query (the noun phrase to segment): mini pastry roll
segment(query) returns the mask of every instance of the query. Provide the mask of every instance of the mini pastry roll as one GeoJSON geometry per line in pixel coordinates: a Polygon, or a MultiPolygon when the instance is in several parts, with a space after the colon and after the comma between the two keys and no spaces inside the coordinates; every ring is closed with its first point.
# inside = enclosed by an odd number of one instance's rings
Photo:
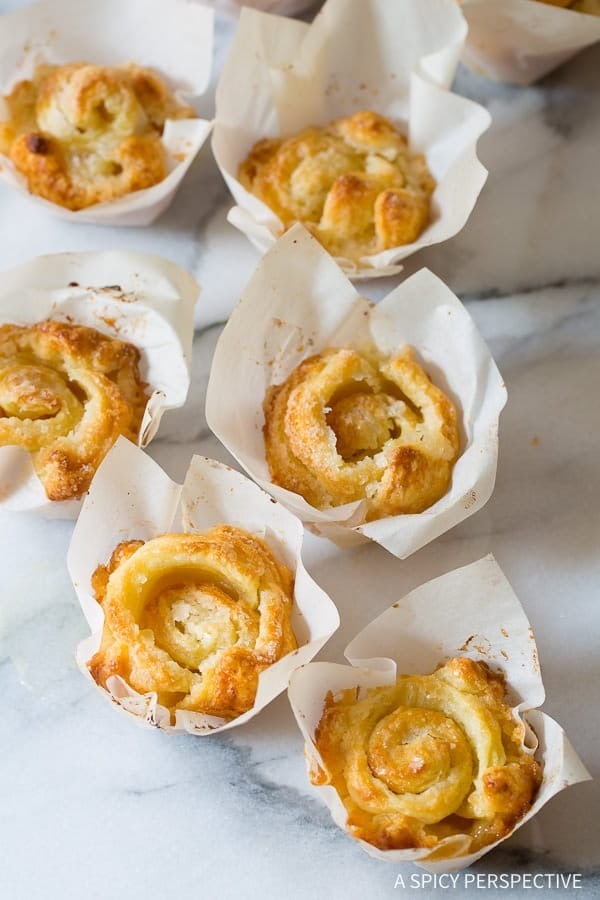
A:
{"type": "Polygon", "coordinates": [[[423,247],[448,239],[464,226],[488,174],[475,156],[477,140],[490,124],[489,114],[481,107],[449,91],[467,29],[456,0],[393,0],[326,0],[311,25],[245,8],[217,89],[213,152],[236,203],[227,217],[263,254],[297,221],[305,225],[354,279],[399,272],[402,260],[423,247]]]}
{"type": "Polygon", "coordinates": [[[433,872],[455,871],[473,863],[532,817],[556,792],[590,777],[557,722],[535,708],[545,700],[537,651],[531,628],[515,594],[491,555],[418,587],[372,620],[343,651],[351,666],[317,662],[299,669],[290,680],[289,699],[305,741],[308,775],[337,823],[373,857],[395,863],[413,862],[433,872]]]}
{"type": "Polygon", "coordinates": [[[600,0],[462,0],[461,6],[469,25],[468,37],[463,52],[463,61],[477,73],[497,80],[526,85],[530,84],[541,78],[585,48],[600,40],[600,0]]]}
{"type": "Polygon", "coordinates": [[[443,837],[464,837],[465,852],[475,852],[507,835],[530,808],[541,783],[542,769],[524,745],[525,728],[506,703],[504,681],[483,662],[458,657],[450,660],[430,675],[400,675],[393,686],[367,689],[359,698],[355,689],[328,696],[325,709],[316,731],[315,746],[323,762],[323,770],[310,773],[314,784],[333,784],[348,813],[349,833],[383,850],[419,848],[434,850],[443,837]]]}
{"type": "Polygon", "coordinates": [[[323,128],[312,128],[287,139],[264,139],[258,142],[240,166],[238,176],[241,184],[273,210],[286,228],[300,221],[332,255],[352,260],[358,265],[361,258],[416,241],[430,220],[430,199],[436,185],[423,155],[410,152],[406,139],[388,119],[369,109],[335,121],[323,128]]]}
{"type": "Polygon", "coordinates": [[[137,441],[148,398],[148,386],[141,381],[139,366],[140,354],[135,346],[107,337],[88,327],[47,320],[32,326],[0,325],[0,446],[18,446],[31,453],[34,467],[49,500],[57,501],[79,499],[88,488],[99,464],[120,434],[137,441]]]}
{"type": "Polygon", "coordinates": [[[151,187],[167,177],[169,160],[161,142],[166,120],[194,119],[196,115],[192,107],[178,103],[159,76],[150,70],[131,64],[113,68],[83,63],[71,63],[63,66],[43,65],[37,67],[31,80],[20,81],[4,100],[8,115],[0,124],[0,152],[7,156],[26,179],[30,192],[71,210],[77,210],[121,197],[129,193],[151,187]]]}
{"type": "Polygon", "coordinates": [[[166,209],[211,128],[211,122],[201,119],[190,102],[204,93],[209,84],[212,61],[213,10],[181,0],[106,0],[100,5],[91,0],[42,0],[3,16],[0,38],[0,180],[31,197],[32,201],[68,221],[137,226],[149,224],[166,209]]]}
{"type": "Polygon", "coordinates": [[[282,384],[269,388],[264,405],[265,424],[264,431],[266,457],[273,482],[299,494],[319,510],[356,501],[366,501],[366,522],[389,515],[421,513],[447,492],[460,445],[455,407],[445,394],[435,386],[416,360],[413,348],[405,348],[390,358],[378,354],[374,347],[369,354],[344,348],[327,350],[302,362],[282,384]]]}
{"type": "Polygon", "coordinates": [[[293,593],[293,576],[289,568],[278,560],[263,540],[239,528],[221,525],[201,533],[166,534],[147,541],[125,541],[116,547],[107,566],[100,565],[91,577],[96,599],[101,605],[105,617],[101,647],[88,664],[95,681],[104,688],[109,677],[119,675],[135,690],[156,692],[159,703],[170,710],[183,709],[231,719],[250,709],[255,701],[259,673],[298,646],[290,622],[293,593]]]}
{"type": "Polygon", "coordinates": [[[0,286],[0,501],[7,509],[37,511],[49,516],[75,516],[97,469],[119,435],[145,446],[154,436],[164,410],[184,403],[189,383],[189,361],[193,332],[193,309],[200,288],[189,274],[170,262],[140,253],[105,253],[59,254],[38,258],[3,274],[0,286]]]}
{"type": "Polygon", "coordinates": [[[252,277],[221,335],[214,353],[207,393],[206,414],[208,425],[247,471],[263,487],[301,518],[311,530],[345,546],[372,539],[402,559],[481,507],[491,495],[496,467],[498,417],[506,399],[505,387],[493,361],[465,308],[441,281],[425,269],[406,280],[376,306],[358,294],[333,259],[301,225],[295,225],[269,251],[252,277]]]}
{"type": "Polygon", "coordinates": [[[121,437],[98,469],[76,525],[68,555],[69,572],[92,633],[80,644],[77,653],[79,668],[104,696],[132,717],[167,731],[205,735],[246,722],[286,688],[292,671],[312,658],[340,624],[335,606],[308,574],[302,560],[303,528],[298,520],[248,479],[217,461],[193,456],[183,485],[172,482],[152,458],[121,437]]]}

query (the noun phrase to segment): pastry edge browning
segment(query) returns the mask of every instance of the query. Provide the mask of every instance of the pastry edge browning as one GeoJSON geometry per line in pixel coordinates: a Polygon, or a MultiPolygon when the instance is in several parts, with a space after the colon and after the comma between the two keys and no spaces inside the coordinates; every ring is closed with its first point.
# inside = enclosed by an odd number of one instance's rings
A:
{"type": "MultiPolygon", "coordinates": [[[[288,567],[278,561],[264,541],[238,528],[222,525],[201,533],[162,535],[150,541],[128,541],[117,546],[107,566],[99,565],[92,577],[93,592],[106,614],[101,645],[87,665],[93,678],[106,691],[108,678],[117,674],[137,692],[156,692],[160,704],[168,708],[173,720],[177,708],[232,720],[254,706],[260,672],[297,648],[290,617],[293,600],[293,576],[288,567]],[[164,649],[163,622],[154,614],[154,632],[146,620],[138,623],[122,600],[124,587],[135,585],[123,567],[144,567],[155,553],[169,554],[169,548],[176,548],[173,559],[192,568],[196,558],[200,580],[210,575],[214,582],[200,585],[197,594],[228,594],[229,607],[247,603],[241,585],[249,583],[247,600],[254,590],[256,631],[243,646],[244,634],[237,634],[238,644],[231,644],[210,654],[193,670],[181,664],[164,649]],[[145,554],[144,561],[134,558],[140,549],[145,554]]],[[[188,572],[188,586],[174,583],[174,590],[183,604],[195,598],[188,590],[190,582],[188,572]]],[[[151,607],[165,590],[158,585],[157,592],[141,601],[151,607]]],[[[140,574],[151,582],[153,569],[142,569],[140,574]]]]}
{"type": "Polygon", "coordinates": [[[419,513],[430,507],[446,493],[460,448],[456,410],[447,396],[433,384],[416,360],[412,348],[406,347],[391,359],[374,353],[367,357],[349,349],[328,349],[301,362],[285,381],[268,389],[263,403],[265,455],[273,483],[298,493],[317,509],[325,509],[357,500],[366,500],[366,521],[393,515],[419,513]],[[340,389],[350,389],[363,381],[367,390],[384,397],[388,408],[385,440],[356,461],[344,459],[339,453],[340,437],[329,425],[335,410],[327,413],[332,399],[340,389]],[[405,409],[395,415],[394,409],[399,403],[405,409]],[[393,389],[397,396],[386,396],[393,389]]]}
{"type": "MultiPolygon", "coordinates": [[[[429,676],[402,676],[390,687],[345,690],[337,694],[327,693],[321,718],[315,731],[314,744],[322,763],[311,760],[309,779],[315,786],[332,785],[347,811],[346,828],[351,835],[382,850],[422,849],[432,851],[427,857],[438,860],[463,856],[477,851],[508,836],[531,807],[542,782],[542,768],[524,744],[526,728],[506,703],[506,685],[503,676],[495,673],[483,662],[461,657],[449,660],[429,676]],[[493,724],[491,742],[480,741],[481,746],[489,752],[492,765],[482,765],[476,754],[471,734],[466,733],[473,757],[473,779],[469,779],[470,791],[450,814],[428,823],[401,812],[377,809],[381,797],[369,753],[355,750],[353,743],[369,718],[369,704],[383,706],[383,713],[377,721],[385,726],[396,708],[394,697],[399,688],[411,693],[411,683],[417,685],[414,693],[431,691],[434,698],[440,682],[465,693],[474,709],[481,708],[484,723],[493,724]],[[464,838],[460,851],[454,842],[446,852],[439,842],[450,837],[464,838]],[[363,780],[356,781],[356,754],[364,767],[363,780]],[[355,778],[354,784],[348,783],[347,778],[355,778]]],[[[415,779],[424,760],[411,750],[409,741],[409,750],[400,757],[405,768],[399,767],[400,778],[415,779]]],[[[393,750],[389,745],[385,760],[389,765],[393,750]]],[[[391,779],[391,770],[381,766],[382,773],[391,779]]],[[[428,704],[428,710],[438,709],[435,699],[428,704]]],[[[436,747],[436,762],[442,752],[436,747]]],[[[417,747],[422,756],[428,753],[417,747]]]]}
{"type": "MultiPolygon", "coordinates": [[[[0,444],[21,446],[32,453],[33,465],[49,500],[60,501],[80,498],[86,492],[101,461],[120,435],[136,442],[148,399],[148,386],[141,380],[139,369],[141,354],[137,347],[87,327],[53,320],[46,320],[31,326],[7,324],[0,326],[0,393],[4,388],[3,379],[8,372],[15,395],[15,405],[57,401],[59,414],[72,395],[83,394],[80,411],[67,421],[66,430],[53,433],[52,416],[46,424],[45,416],[27,418],[27,407],[15,416],[0,414],[0,444]],[[45,381],[58,377],[61,381],[62,395],[53,396],[45,381]],[[43,444],[45,431],[48,444],[43,444]]],[[[0,396],[0,413],[4,401],[0,396]]]]}
{"type": "Polygon", "coordinates": [[[196,118],[193,108],[178,103],[169,92],[161,78],[150,70],[131,64],[116,67],[100,66],[83,63],[71,63],[61,66],[39,65],[31,81],[19,82],[5,99],[10,119],[0,123],[0,151],[6,154],[20,173],[27,179],[29,192],[67,209],[76,211],[154,186],[168,176],[167,158],[160,138],[166,118],[196,118]]]}
{"type": "Polygon", "coordinates": [[[430,200],[436,185],[423,155],[409,152],[405,138],[388,119],[368,109],[334,121],[324,128],[310,128],[288,139],[263,138],[256,143],[238,169],[238,178],[243,187],[267,205],[281,220],[285,230],[300,221],[331,254],[357,263],[364,257],[414,242],[430,222],[430,200]]]}

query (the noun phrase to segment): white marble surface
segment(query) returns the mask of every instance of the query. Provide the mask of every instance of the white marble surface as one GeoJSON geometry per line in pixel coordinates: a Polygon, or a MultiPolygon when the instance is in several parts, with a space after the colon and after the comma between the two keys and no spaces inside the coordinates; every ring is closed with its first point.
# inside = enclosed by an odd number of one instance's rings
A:
{"type": "MultiPolygon", "coordinates": [[[[342,626],[321,657],[341,661],[343,648],[358,629],[413,586],[493,551],[521,599],[536,633],[547,694],[544,709],[561,722],[593,775],[600,770],[598,631],[600,624],[600,484],[598,463],[600,342],[600,182],[598,178],[600,49],[590,49],[534,89],[494,86],[461,70],[457,89],[487,104],[495,122],[481,143],[481,156],[492,174],[468,226],[457,238],[410,261],[409,272],[426,263],[466,300],[506,379],[510,399],[501,421],[501,448],[496,492],[484,510],[403,563],[373,545],[348,553],[309,535],[305,560],[311,572],[333,596],[341,612],[342,626]]],[[[0,899],[5,900],[230,897],[392,897],[398,872],[407,879],[420,870],[375,862],[336,829],[306,782],[300,739],[284,696],[248,725],[215,739],[174,738],[133,726],[92,690],[74,666],[73,651],[87,631],[64,566],[72,524],[0,514],[4,566],[0,572],[0,685],[5,702],[0,727],[0,899]]],[[[26,200],[0,188],[0,269],[46,251],[124,247],[160,253],[190,268],[203,283],[200,322],[222,320],[256,264],[256,254],[225,221],[227,198],[206,147],[171,210],[150,229],[119,230],[69,226],[36,212],[26,200]]],[[[582,873],[582,890],[554,890],[556,896],[597,896],[600,891],[599,850],[600,788],[588,782],[557,796],[535,820],[473,868],[478,873],[582,873]]],[[[195,342],[193,387],[186,409],[168,415],[151,452],[173,477],[182,478],[193,451],[228,459],[203,422],[203,396],[218,326],[200,333],[195,342]]],[[[219,24],[219,60],[226,48],[232,26],[219,24]]],[[[364,284],[364,293],[377,299],[390,285],[364,284]]],[[[461,879],[453,894],[470,893],[461,879]]],[[[442,896],[449,891],[424,890],[427,896],[442,896]]],[[[0,11],[22,4],[3,0],[0,11]]]]}

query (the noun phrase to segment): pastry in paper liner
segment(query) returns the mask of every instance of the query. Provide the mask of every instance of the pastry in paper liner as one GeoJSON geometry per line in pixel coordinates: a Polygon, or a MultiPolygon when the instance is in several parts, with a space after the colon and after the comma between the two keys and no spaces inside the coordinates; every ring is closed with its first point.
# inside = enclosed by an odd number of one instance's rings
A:
{"type": "MultiPolygon", "coordinates": [[[[149,397],[139,433],[139,444],[145,447],[154,436],[165,410],[183,405],[189,388],[194,307],[200,288],[190,274],[172,262],[148,254],[114,251],[57,254],[39,257],[3,273],[0,288],[0,324],[31,325],[49,319],[68,324],[86,326],[110,337],[133,344],[141,353],[139,368],[142,381],[148,385],[149,397]]],[[[81,506],[81,500],[50,501],[35,472],[30,453],[16,446],[2,446],[0,450],[0,505],[8,510],[36,512],[48,517],[75,518],[81,506]]]]}
{"type": "Polygon", "coordinates": [[[255,480],[302,519],[309,528],[343,546],[374,539],[396,556],[406,557],[482,507],[492,493],[496,473],[499,415],[506,401],[506,389],[488,349],[465,308],[450,290],[431,273],[423,269],[401,284],[376,307],[360,296],[334,261],[299,224],[286,233],[258,265],[221,336],[213,358],[206,403],[206,418],[211,429],[255,480]],[[263,403],[269,387],[281,384],[301,361],[330,347],[360,348],[367,341],[385,356],[397,353],[405,344],[413,347],[422,366],[457,409],[461,448],[448,492],[424,512],[386,517],[365,523],[365,504],[360,501],[321,511],[296,494],[272,483],[266,459],[263,431],[264,420],[263,403]]]}
{"type": "MultiPolygon", "coordinates": [[[[320,662],[307,665],[298,670],[290,681],[289,700],[305,740],[305,750],[309,772],[324,771],[324,765],[315,745],[315,732],[322,716],[328,691],[335,695],[348,688],[362,689],[393,684],[397,673],[428,674],[441,664],[456,656],[482,661],[505,678],[510,702],[516,719],[526,725],[525,747],[534,752],[543,769],[542,783],[530,809],[501,840],[505,839],[536,814],[551,797],[569,785],[589,779],[589,775],[558,723],[535,708],[543,702],[545,696],[534,638],[525,614],[511,587],[493,557],[489,556],[437,578],[419,587],[397,602],[362,630],[346,648],[345,655],[351,666],[320,662]]],[[[465,853],[465,838],[458,836],[442,839],[434,849],[381,850],[360,839],[360,844],[371,856],[394,863],[413,862],[432,872],[454,871],[470,865],[501,842],[497,841],[481,848],[476,853],[465,853]]],[[[326,784],[316,788],[329,808],[336,823],[345,831],[347,814],[335,789],[326,784]]]]}
{"type": "Polygon", "coordinates": [[[562,64],[582,50],[600,40],[600,19],[594,16],[532,0],[462,0],[461,5],[469,26],[469,30],[462,57],[463,62],[476,73],[496,80],[525,85],[531,84],[562,64]]]}
{"type": "Polygon", "coordinates": [[[233,45],[217,88],[213,152],[237,205],[230,211],[229,221],[245,233],[263,254],[283,232],[283,225],[271,210],[243,188],[237,177],[238,168],[256,142],[265,137],[291,136],[309,126],[320,126],[362,110],[372,110],[407,128],[411,152],[424,153],[437,186],[432,199],[432,221],[415,242],[361,258],[359,265],[345,259],[338,260],[352,278],[386,275],[401,271],[401,260],[417,250],[453,236],[464,226],[488,174],[476,157],[476,143],[491,121],[484,108],[446,90],[453,77],[466,33],[465,23],[454,0],[328,0],[312,25],[244,9],[233,45]],[[436,30],[427,26],[435,18],[436,30]]]}
{"type": "MultiPolygon", "coordinates": [[[[100,4],[90,0],[81,0],[75,5],[68,0],[42,0],[2,17],[0,39],[0,119],[6,119],[5,103],[1,98],[7,95],[16,83],[32,76],[36,66],[42,63],[59,64],[81,61],[110,66],[130,63],[156,70],[181,104],[204,93],[208,87],[212,64],[213,10],[196,3],[187,3],[182,0],[105,0],[100,4]]],[[[30,193],[25,179],[5,156],[0,156],[0,180],[32,198],[33,202],[67,221],[132,226],[148,225],[167,208],[194,158],[210,132],[212,122],[199,118],[166,120],[161,142],[167,157],[167,177],[155,185],[75,212],[30,193]]]]}
{"type": "Polygon", "coordinates": [[[160,467],[132,444],[121,437],[98,469],[76,526],[68,553],[69,572],[92,634],[78,646],[77,658],[80,669],[92,681],[87,665],[100,645],[103,627],[103,612],[93,595],[90,580],[98,565],[106,563],[117,543],[128,540],[147,540],[168,532],[204,530],[218,524],[233,525],[261,537],[280,560],[292,570],[295,580],[291,624],[299,647],[260,673],[255,703],[250,710],[229,721],[178,708],[173,725],[168,710],[159,704],[155,693],[139,694],[117,675],[107,680],[108,692],[96,685],[100,691],[139,721],[159,727],[168,732],[187,732],[200,735],[227,729],[246,722],[286,688],[291,671],[313,657],[339,626],[339,617],[334,604],[307,572],[301,558],[303,530],[300,522],[244,476],[216,461],[196,456],[192,460],[183,486],[172,482],[160,467]]]}

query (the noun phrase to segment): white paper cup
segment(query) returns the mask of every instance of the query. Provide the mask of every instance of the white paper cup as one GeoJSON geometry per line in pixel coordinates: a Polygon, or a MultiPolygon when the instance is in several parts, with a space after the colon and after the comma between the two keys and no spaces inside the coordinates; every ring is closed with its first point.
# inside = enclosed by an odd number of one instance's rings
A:
{"type": "MultiPolygon", "coordinates": [[[[31,76],[37,65],[44,63],[61,65],[71,62],[84,62],[112,66],[131,62],[154,69],[165,81],[181,103],[203,94],[208,88],[212,63],[213,29],[213,11],[201,5],[180,0],[86,0],[42,0],[1,17],[0,24],[0,97],[7,95],[16,83],[31,76]]],[[[77,211],[72,211],[29,192],[26,179],[19,173],[8,158],[0,155],[0,181],[31,197],[33,202],[67,221],[109,225],[142,226],[152,223],[170,204],[184,176],[210,131],[213,123],[199,118],[166,121],[162,141],[167,157],[168,176],[162,181],[151,187],[77,211]]]]}
{"type": "Polygon", "coordinates": [[[215,350],[207,393],[206,416],[209,426],[255,481],[291,510],[314,531],[344,545],[372,539],[403,559],[484,506],[492,492],[496,473],[499,414],[506,401],[506,388],[488,349],[464,306],[442,281],[424,268],[401,284],[376,306],[360,296],[334,261],[303,227],[298,225],[287,232],[260,263],[226,325],[215,350]],[[265,456],[263,403],[268,387],[282,383],[302,360],[329,347],[362,346],[367,336],[383,354],[392,354],[406,344],[412,345],[436,384],[450,396],[457,406],[461,436],[461,454],[454,467],[451,485],[447,493],[430,508],[418,514],[392,516],[364,523],[364,504],[360,502],[319,511],[297,494],[272,483],[265,456]]]}
{"type": "MultiPolygon", "coordinates": [[[[315,746],[315,732],[323,712],[327,693],[356,687],[363,688],[394,684],[397,674],[429,674],[448,659],[459,656],[482,661],[505,676],[514,714],[534,731],[527,736],[527,746],[534,748],[537,740],[536,759],[543,764],[543,781],[532,807],[503,840],[533,817],[551,797],[568,786],[590,778],[562,729],[553,719],[536,709],[545,698],[534,637],[523,608],[493,557],[489,556],[428,582],[401,599],[361,631],[344,651],[351,667],[327,663],[313,663],[298,670],[291,679],[288,697],[305,741],[305,750],[309,771],[326,768],[315,746]]],[[[470,854],[439,859],[444,852],[451,852],[451,839],[444,839],[435,849],[381,850],[364,841],[358,841],[371,856],[393,863],[413,862],[432,872],[442,873],[467,867],[503,841],[498,841],[470,854]]],[[[332,786],[316,787],[339,827],[346,830],[347,813],[337,793],[332,786]]]]}
{"type": "MultiPolygon", "coordinates": [[[[194,314],[194,307],[200,288],[191,275],[172,262],[143,253],[108,251],[57,254],[39,257],[3,273],[0,282],[0,324],[32,325],[48,318],[91,327],[111,337],[134,344],[141,352],[140,375],[151,391],[140,430],[139,444],[145,447],[157,432],[163,412],[184,405],[189,387],[194,314]]],[[[81,506],[81,500],[50,501],[35,472],[29,452],[15,446],[0,447],[0,507],[15,511],[35,512],[46,517],[75,518],[81,506]]]]}
{"type": "Polygon", "coordinates": [[[214,156],[237,204],[227,217],[264,254],[285,230],[279,218],[263,203],[244,189],[237,178],[238,168],[256,142],[263,137],[289,136],[311,125],[325,125],[332,120],[370,107],[407,129],[411,150],[424,153],[437,185],[432,198],[432,221],[415,242],[362,258],[359,264],[341,258],[339,262],[351,278],[382,276],[401,271],[400,261],[422,248],[446,240],[463,229],[488,174],[476,156],[477,139],[490,125],[490,115],[481,106],[446,90],[453,78],[466,34],[466,24],[454,0],[328,0],[312,25],[245,9],[217,88],[215,125],[212,142],[214,156]]]}
{"type": "Polygon", "coordinates": [[[204,735],[238,726],[250,720],[287,687],[290,675],[296,667],[310,661],[339,626],[339,615],[332,601],[306,571],[302,559],[303,528],[298,520],[241,474],[218,462],[199,456],[193,457],[183,485],[172,482],[158,464],[124,438],[120,438],[99,468],[76,525],[68,554],[68,569],[92,635],[78,647],[77,658],[80,669],[92,681],[87,664],[100,645],[104,615],[92,593],[90,579],[97,566],[106,563],[117,544],[130,539],[148,540],[166,532],[201,531],[218,524],[230,524],[256,534],[266,541],[277,557],[295,573],[294,600],[291,622],[299,647],[260,673],[255,703],[249,711],[230,721],[177,709],[175,725],[171,725],[169,711],[158,704],[155,693],[140,694],[119,677],[109,679],[110,693],[96,685],[99,691],[137,719],[171,733],[182,732],[204,735]]]}
{"type": "Polygon", "coordinates": [[[532,0],[462,0],[462,9],[470,27],[462,59],[474,72],[493,79],[524,85],[533,83],[588,46],[600,40],[600,17],[594,16],[532,0]]]}

